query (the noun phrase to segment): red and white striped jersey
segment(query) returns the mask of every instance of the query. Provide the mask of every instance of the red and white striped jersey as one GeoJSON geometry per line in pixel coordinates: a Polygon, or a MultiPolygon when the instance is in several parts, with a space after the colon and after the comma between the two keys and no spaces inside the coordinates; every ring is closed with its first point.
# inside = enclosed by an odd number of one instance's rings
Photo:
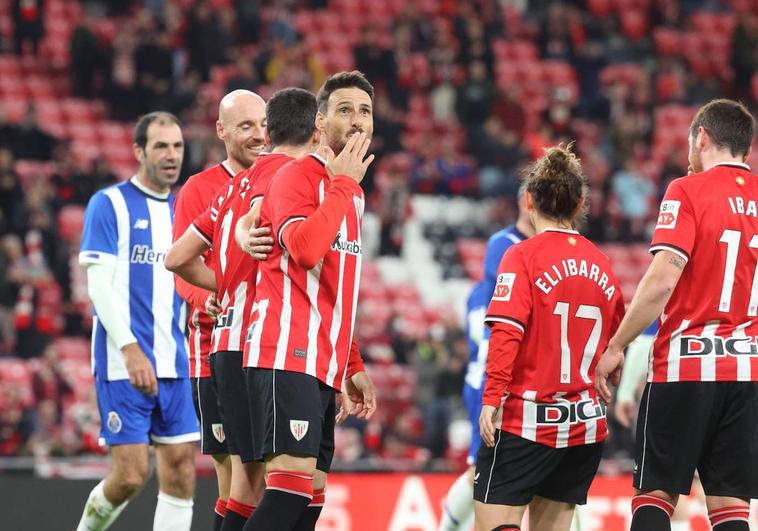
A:
{"type": "Polygon", "coordinates": [[[652,367],[647,379],[652,382],[705,381],[758,381],[758,191],[758,175],[753,174],[746,165],[732,163],[718,165],[707,171],[674,180],[669,186],[662,203],[650,251],[668,250],[682,257],[687,263],[661,318],[660,329],[654,344],[652,367]]]}
{"type": "Polygon", "coordinates": [[[281,168],[274,177],[263,199],[260,218],[262,226],[269,226],[279,243],[267,260],[259,264],[259,280],[245,348],[244,363],[247,367],[271,368],[308,374],[339,390],[344,377],[351,351],[361,266],[361,228],[364,205],[363,191],[356,183],[331,181],[321,159],[313,155],[295,161],[281,168]],[[282,242],[282,232],[290,224],[302,222],[316,211],[328,195],[336,192],[339,186],[342,191],[351,190],[341,207],[339,231],[327,237],[333,242],[325,257],[312,269],[307,270],[296,263],[282,242]]]}
{"type": "Polygon", "coordinates": [[[258,262],[241,250],[234,240],[234,230],[239,219],[248,212],[254,202],[262,197],[272,177],[281,166],[293,160],[290,156],[278,153],[270,154],[261,153],[253,167],[237,175],[227,189],[220,192],[208,209],[195,220],[193,227],[198,235],[214,250],[217,257],[214,266],[217,285],[217,296],[221,311],[213,329],[211,353],[222,351],[242,351],[254,298],[258,262]]]}
{"type": "Polygon", "coordinates": [[[497,344],[495,334],[491,337],[483,403],[496,406],[502,404],[502,420],[500,429],[532,441],[552,447],[563,447],[601,442],[607,435],[605,408],[599,401],[593,384],[596,363],[624,315],[623,297],[608,260],[594,245],[575,231],[548,230],[509,248],[500,264],[495,290],[485,320],[490,325],[502,323],[516,329],[520,342],[511,342],[511,348],[519,350],[510,357],[492,355],[502,346],[497,344]],[[498,389],[499,373],[510,371],[511,378],[504,388],[498,389]]]}
{"type": "MultiPolygon", "coordinates": [[[[175,206],[174,231],[174,242],[178,239],[192,223],[197,216],[206,210],[208,206],[214,199],[219,190],[224,190],[235,174],[225,161],[190,177],[177,194],[175,206]]],[[[214,320],[205,313],[205,302],[211,292],[191,285],[176,275],[177,292],[190,306],[189,316],[187,324],[190,368],[190,378],[210,377],[210,369],[208,364],[214,320]]],[[[210,249],[203,257],[207,266],[213,268],[215,257],[210,249]]]]}

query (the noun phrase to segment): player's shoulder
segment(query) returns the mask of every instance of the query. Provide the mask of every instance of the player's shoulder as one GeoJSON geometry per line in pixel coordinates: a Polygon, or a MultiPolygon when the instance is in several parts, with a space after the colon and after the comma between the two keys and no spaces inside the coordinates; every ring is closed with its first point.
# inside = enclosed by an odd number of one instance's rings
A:
{"type": "Polygon", "coordinates": [[[298,159],[292,159],[283,163],[278,169],[272,179],[272,184],[275,183],[280,186],[288,186],[295,183],[301,186],[307,183],[311,186],[315,186],[324,179],[328,178],[325,168],[322,162],[313,155],[309,155],[298,159]]]}
{"type": "Polygon", "coordinates": [[[180,190],[178,194],[182,194],[190,193],[195,190],[208,188],[209,186],[217,188],[221,184],[237,176],[232,170],[222,163],[212,166],[190,176],[180,190]]]}
{"type": "Polygon", "coordinates": [[[516,228],[515,225],[510,225],[498,231],[491,235],[488,241],[488,245],[492,246],[495,245],[502,245],[504,244],[509,245],[519,243],[525,239],[516,228]]]}
{"type": "Polygon", "coordinates": [[[112,206],[114,197],[119,195],[126,199],[128,192],[132,186],[129,180],[110,185],[99,190],[92,195],[88,203],[91,207],[94,206],[100,207],[101,205],[112,206]]]}

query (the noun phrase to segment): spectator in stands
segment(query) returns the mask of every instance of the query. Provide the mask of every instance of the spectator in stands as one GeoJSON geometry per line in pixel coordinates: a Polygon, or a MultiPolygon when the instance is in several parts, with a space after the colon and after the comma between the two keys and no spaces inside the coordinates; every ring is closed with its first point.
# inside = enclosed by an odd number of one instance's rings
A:
{"type": "Polygon", "coordinates": [[[390,92],[394,90],[397,83],[397,65],[394,51],[385,47],[381,41],[379,31],[373,24],[367,24],[362,33],[361,39],[357,44],[353,51],[355,67],[362,72],[375,83],[375,91],[380,92],[390,92]]]}
{"type": "Polygon", "coordinates": [[[624,219],[621,235],[622,241],[641,240],[647,236],[645,223],[649,220],[651,206],[657,194],[657,190],[650,180],[640,173],[634,159],[630,157],[623,163],[623,168],[615,173],[612,178],[613,190],[619,202],[620,212],[624,219]]]}
{"type": "Polygon", "coordinates": [[[23,53],[25,43],[30,44],[33,52],[36,56],[38,48],[38,45],[44,34],[44,0],[13,0],[12,12],[14,32],[14,45],[15,53],[19,55],[23,53]]]}
{"type": "Polygon", "coordinates": [[[486,120],[483,127],[473,129],[470,133],[468,143],[469,150],[475,158],[479,164],[479,173],[478,182],[479,192],[482,197],[494,197],[506,194],[514,195],[518,189],[519,181],[517,167],[523,160],[525,155],[516,133],[505,128],[498,118],[493,116],[486,120]]]}
{"type": "Polygon", "coordinates": [[[28,159],[46,161],[51,159],[54,149],[58,142],[55,137],[41,129],[38,119],[36,109],[33,104],[29,104],[20,125],[19,139],[15,154],[18,159],[28,159]]]}
{"type": "MultiPolygon", "coordinates": [[[[63,371],[60,362],[60,358],[54,343],[47,346],[42,355],[34,367],[34,371],[32,375],[32,388],[35,401],[38,405],[46,400],[55,404],[61,404],[64,399],[73,393],[73,382],[69,380],[70,376],[63,371]]],[[[59,410],[56,421],[61,421],[59,410]]]]}
{"type": "Polygon", "coordinates": [[[284,41],[277,41],[273,54],[265,69],[265,73],[268,83],[278,88],[293,86],[304,88],[316,92],[326,79],[326,71],[321,63],[315,55],[311,53],[304,41],[299,40],[288,47],[284,41]]]}
{"type": "Polygon", "coordinates": [[[9,122],[7,114],[4,108],[0,104],[0,150],[5,149],[15,152],[16,149],[20,140],[20,129],[17,124],[9,122]]]}
{"type": "Polygon", "coordinates": [[[15,344],[14,309],[18,296],[23,276],[23,271],[21,267],[21,260],[23,256],[23,249],[21,241],[16,235],[8,234],[0,238],[0,356],[14,352],[15,344]]]}
{"type": "Polygon", "coordinates": [[[505,129],[515,132],[520,142],[523,138],[524,130],[526,126],[526,115],[523,104],[520,100],[519,90],[516,85],[510,85],[503,89],[499,90],[491,110],[493,116],[499,119],[505,129]]]}
{"type": "MultiPolygon", "coordinates": [[[[255,43],[259,41],[261,29],[261,18],[260,13],[261,11],[260,0],[234,0],[234,6],[237,23],[239,41],[242,43],[255,43]]],[[[255,90],[250,87],[241,87],[250,90],[255,90]]]]}
{"type": "Polygon", "coordinates": [[[758,70],[758,23],[758,17],[747,12],[737,17],[737,26],[734,33],[732,47],[731,65],[734,72],[734,80],[736,97],[747,101],[750,97],[752,75],[758,70]]]}
{"type": "Polygon", "coordinates": [[[219,62],[219,52],[217,46],[220,40],[220,34],[221,30],[219,20],[216,14],[212,9],[207,0],[200,0],[194,3],[187,18],[187,25],[184,38],[189,54],[189,69],[198,72],[204,82],[210,79],[210,67],[219,62]]]}
{"type": "Polygon", "coordinates": [[[93,30],[93,20],[86,15],[81,18],[79,25],[73,31],[70,42],[71,72],[73,79],[73,91],[75,96],[85,98],[92,97],[96,73],[102,62],[101,49],[93,30]]]}
{"type": "Polygon", "coordinates": [[[5,382],[0,388],[0,457],[30,455],[31,453],[28,443],[34,429],[34,410],[25,403],[22,398],[22,391],[19,384],[12,382],[5,382]]]}
{"type": "Polygon", "coordinates": [[[456,112],[459,120],[467,129],[471,129],[482,124],[488,119],[496,94],[496,90],[487,72],[486,64],[482,61],[475,61],[469,65],[469,78],[459,89],[456,99],[456,112]]]}
{"type": "Polygon", "coordinates": [[[20,182],[19,176],[15,169],[15,159],[12,151],[8,148],[0,147],[0,235],[7,232],[20,230],[23,227],[15,225],[18,219],[17,211],[22,207],[24,200],[24,194],[20,182]]]}
{"type": "Polygon", "coordinates": [[[252,58],[248,57],[244,53],[240,53],[235,62],[236,71],[227,81],[225,89],[225,94],[240,89],[255,91],[259,85],[259,81],[254,68],[252,58]]]}
{"type": "Polygon", "coordinates": [[[410,213],[410,203],[411,199],[406,176],[398,167],[393,165],[387,173],[387,183],[380,192],[381,197],[377,212],[381,223],[379,251],[379,256],[398,256],[402,250],[404,227],[410,213]]]}

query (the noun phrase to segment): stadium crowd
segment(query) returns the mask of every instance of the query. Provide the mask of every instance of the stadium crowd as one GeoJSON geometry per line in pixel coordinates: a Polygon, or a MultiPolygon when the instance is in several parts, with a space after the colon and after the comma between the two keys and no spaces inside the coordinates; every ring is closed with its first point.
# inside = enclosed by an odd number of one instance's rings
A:
{"type": "MultiPolygon", "coordinates": [[[[128,123],[144,112],[162,108],[180,115],[188,138],[183,177],[224,159],[213,127],[219,96],[238,87],[254,90],[265,97],[288,85],[316,90],[330,71],[351,66],[364,72],[377,89],[373,151],[379,158],[362,184],[380,225],[378,256],[402,254],[404,222],[413,216],[413,197],[422,194],[488,199],[489,222],[476,227],[426,227],[427,235],[437,241],[464,236],[482,238],[512,220],[520,169],[547,145],[574,141],[592,186],[590,215],[584,233],[596,242],[648,242],[660,199],[669,181],[686,173],[685,128],[693,114],[687,109],[722,94],[758,104],[758,5],[748,0],[585,0],[567,1],[429,0],[423,2],[279,1],[88,0],[74,3],[65,53],[66,96],[103,102],[107,117],[128,123]]],[[[94,191],[127,177],[104,156],[85,159],[72,150],[71,139],[53,134],[31,100],[20,117],[4,111],[0,97],[0,407],[0,455],[77,455],[97,452],[97,413],[92,385],[86,385],[86,359],[79,353],[92,324],[84,274],[76,262],[83,207],[94,191]],[[44,162],[45,173],[22,171],[28,161],[44,162]]],[[[465,456],[466,442],[451,442],[451,421],[461,417],[460,392],[468,353],[461,323],[442,318],[420,334],[410,334],[395,314],[382,330],[360,337],[382,383],[396,392],[380,397],[382,407],[371,424],[351,420],[337,432],[338,458],[349,466],[438,466],[440,457],[457,467],[465,456]]],[[[56,0],[13,1],[1,33],[3,54],[34,64],[49,62],[57,53],[45,44],[56,0]]],[[[450,266],[451,276],[466,275],[465,268],[450,266]]],[[[445,256],[455,266],[460,256],[445,256]]]]}

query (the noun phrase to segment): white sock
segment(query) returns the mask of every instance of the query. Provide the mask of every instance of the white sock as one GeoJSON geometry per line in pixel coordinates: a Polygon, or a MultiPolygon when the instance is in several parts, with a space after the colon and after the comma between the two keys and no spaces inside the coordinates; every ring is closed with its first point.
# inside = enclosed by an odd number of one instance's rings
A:
{"type": "Polygon", "coordinates": [[[570,531],[583,531],[584,529],[583,523],[581,506],[577,505],[576,504],[575,508],[570,529],[570,531]]]}
{"type": "Polygon", "coordinates": [[[690,525],[689,521],[673,521],[672,519],[671,524],[671,531],[690,531],[690,525]]]}
{"type": "Polygon", "coordinates": [[[464,473],[456,480],[449,490],[445,500],[439,531],[467,531],[471,528],[464,527],[473,515],[474,508],[473,503],[473,487],[469,482],[468,473],[464,473]]]}
{"type": "Polygon", "coordinates": [[[154,519],[153,531],[189,531],[191,526],[193,513],[193,500],[174,497],[163,492],[159,492],[157,504],[154,519]]]}
{"type": "Polygon", "coordinates": [[[105,497],[103,489],[104,481],[103,480],[95,486],[88,497],[82,516],[76,531],[100,531],[108,529],[113,522],[120,514],[127,505],[129,500],[125,501],[116,507],[105,497]]]}

